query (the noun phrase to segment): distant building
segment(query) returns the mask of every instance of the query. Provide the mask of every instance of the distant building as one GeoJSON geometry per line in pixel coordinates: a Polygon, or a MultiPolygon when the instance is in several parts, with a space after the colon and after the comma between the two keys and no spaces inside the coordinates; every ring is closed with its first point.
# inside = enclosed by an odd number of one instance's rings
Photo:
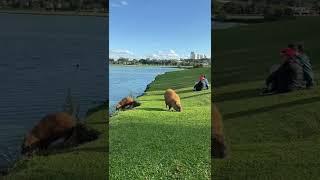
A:
{"type": "Polygon", "coordinates": [[[196,59],[196,55],[193,51],[192,53],[191,51],[190,58],[191,59],[195,60],[196,59]]]}

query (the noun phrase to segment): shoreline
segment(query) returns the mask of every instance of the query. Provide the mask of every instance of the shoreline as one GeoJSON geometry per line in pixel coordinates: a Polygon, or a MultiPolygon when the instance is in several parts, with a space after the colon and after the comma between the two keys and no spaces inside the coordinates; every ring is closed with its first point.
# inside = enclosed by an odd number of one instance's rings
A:
{"type": "Polygon", "coordinates": [[[110,66],[117,66],[132,67],[152,67],[167,68],[178,68],[193,67],[191,66],[179,66],[181,67],[177,66],[173,66],[159,65],[144,65],[142,64],[134,65],[118,64],[107,64],[110,66]]]}
{"type": "Polygon", "coordinates": [[[109,17],[109,13],[107,12],[101,12],[83,11],[45,11],[37,10],[39,11],[31,10],[6,10],[0,9],[0,14],[17,14],[24,15],[22,14],[35,15],[39,15],[58,16],[84,16],[103,17],[109,17]]]}
{"type": "MultiPolygon", "coordinates": [[[[144,96],[146,92],[147,92],[151,85],[156,79],[158,76],[165,74],[168,72],[172,72],[173,71],[167,71],[167,72],[161,73],[155,76],[155,78],[149,83],[145,86],[145,90],[141,93],[135,97],[133,98],[138,98],[144,96]]],[[[110,111],[110,108],[109,111],[109,117],[113,117],[116,116],[118,111],[114,110],[115,111],[110,111]]],[[[172,68],[174,68],[173,66],[172,68]]],[[[182,69],[181,67],[180,69],[182,69]]]]}
{"type": "MultiPolygon", "coordinates": [[[[18,163],[25,160],[26,158],[25,156],[21,155],[20,154],[17,158],[6,165],[4,166],[0,166],[0,179],[1,179],[11,174],[12,173],[11,171],[15,169],[15,167],[17,164],[18,163]]],[[[103,102],[102,100],[100,104],[88,109],[84,116],[81,120],[82,123],[89,124],[88,126],[90,126],[90,121],[86,119],[89,117],[93,114],[97,112],[102,108],[106,107],[107,102],[105,99],[103,102]]],[[[84,143],[84,144],[88,143],[95,141],[96,141],[101,137],[98,137],[98,138],[92,141],[91,141],[84,143]]],[[[58,149],[61,151],[68,150],[68,146],[67,148],[58,149]]],[[[83,144],[79,144],[78,146],[72,147],[73,148],[77,148],[83,144]]]]}

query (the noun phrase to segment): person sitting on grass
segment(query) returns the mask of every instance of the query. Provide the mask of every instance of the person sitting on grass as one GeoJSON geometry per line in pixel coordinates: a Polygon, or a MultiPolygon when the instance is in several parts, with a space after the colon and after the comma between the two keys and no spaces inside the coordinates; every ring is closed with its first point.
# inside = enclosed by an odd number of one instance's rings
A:
{"type": "Polygon", "coordinates": [[[269,76],[266,80],[266,84],[267,88],[261,93],[263,94],[267,94],[284,93],[292,91],[298,89],[302,88],[303,80],[303,70],[301,65],[296,58],[296,53],[293,49],[289,48],[285,48],[280,52],[282,63],[278,69],[274,70],[269,76]]]}
{"type": "Polygon", "coordinates": [[[314,80],[313,72],[309,57],[305,54],[304,48],[302,44],[299,44],[297,48],[297,58],[301,64],[303,68],[303,71],[304,79],[306,82],[306,87],[308,88],[312,88],[314,85],[314,80]]]}
{"type": "Polygon", "coordinates": [[[201,75],[198,82],[196,82],[195,86],[194,84],[194,89],[192,90],[196,91],[200,91],[204,88],[209,89],[209,83],[205,76],[206,75],[201,75]]]}

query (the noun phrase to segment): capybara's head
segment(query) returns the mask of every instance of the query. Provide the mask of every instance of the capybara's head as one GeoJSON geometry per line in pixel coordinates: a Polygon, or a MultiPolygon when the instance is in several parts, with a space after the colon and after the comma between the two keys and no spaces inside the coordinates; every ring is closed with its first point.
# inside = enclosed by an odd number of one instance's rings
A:
{"type": "Polygon", "coordinates": [[[29,133],[30,134],[27,134],[24,138],[23,145],[22,143],[21,149],[21,153],[24,155],[30,155],[36,148],[39,142],[39,139],[33,135],[29,133]]]}
{"type": "Polygon", "coordinates": [[[117,112],[120,108],[122,106],[118,104],[117,104],[116,107],[117,112]]]}
{"type": "Polygon", "coordinates": [[[176,111],[181,112],[182,112],[182,108],[181,103],[178,102],[177,101],[173,107],[176,111]]]}
{"type": "Polygon", "coordinates": [[[212,139],[212,148],[213,148],[211,152],[211,156],[214,158],[225,158],[227,154],[226,149],[226,145],[225,147],[224,141],[222,137],[214,136],[212,139]]]}
{"type": "Polygon", "coordinates": [[[133,107],[136,107],[141,105],[141,103],[136,101],[133,102],[133,107]]]}

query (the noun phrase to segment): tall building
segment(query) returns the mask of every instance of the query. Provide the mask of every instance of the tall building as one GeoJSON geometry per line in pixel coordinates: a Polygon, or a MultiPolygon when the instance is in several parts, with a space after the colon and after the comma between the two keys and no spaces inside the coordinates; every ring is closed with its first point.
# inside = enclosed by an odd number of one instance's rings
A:
{"type": "Polygon", "coordinates": [[[190,58],[191,59],[195,60],[196,59],[196,55],[193,51],[192,53],[191,51],[190,58]]]}

